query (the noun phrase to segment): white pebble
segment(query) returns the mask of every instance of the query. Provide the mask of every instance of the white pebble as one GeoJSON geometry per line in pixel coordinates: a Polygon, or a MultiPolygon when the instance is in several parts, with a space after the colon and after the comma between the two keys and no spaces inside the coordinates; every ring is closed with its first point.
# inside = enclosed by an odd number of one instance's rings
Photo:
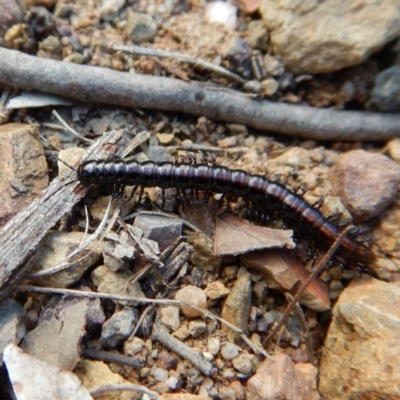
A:
{"type": "Polygon", "coordinates": [[[168,378],[168,371],[162,368],[158,367],[157,367],[154,372],[154,378],[158,381],[163,382],[167,380],[168,378]]]}
{"type": "Polygon", "coordinates": [[[170,388],[174,390],[175,389],[176,389],[178,381],[178,378],[175,376],[170,376],[165,382],[170,388]]]}
{"type": "Polygon", "coordinates": [[[213,355],[215,355],[219,352],[220,348],[220,339],[217,337],[210,337],[208,340],[207,345],[208,351],[213,355]]]}
{"type": "Polygon", "coordinates": [[[232,343],[227,343],[222,347],[221,352],[222,357],[226,360],[231,360],[238,356],[239,352],[239,351],[236,345],[232,343]]]}
{"type": "Polygon", "coordinates": [[[210,2],[206,4],[205,13],[205,17],[208,22],[220,23],[224,25],[228,28],[234,29],[236,25],[237,19],[237,7],[225,2],[221,1],[216,1],[214,2],[210,2]]]}

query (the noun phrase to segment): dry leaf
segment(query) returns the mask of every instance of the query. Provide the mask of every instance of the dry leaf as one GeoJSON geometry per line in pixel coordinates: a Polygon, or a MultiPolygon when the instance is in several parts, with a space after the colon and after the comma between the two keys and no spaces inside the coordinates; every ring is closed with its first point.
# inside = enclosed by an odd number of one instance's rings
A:
{"type": "Polygon", "coordinates": [[[290,249],[295,247],[292,237],[293,231],[289,230],[273,229],[252,224],[248,221],[235,216],[231,214],[225,214],[221,217],[217,218],[214,242],[214,255],[222,256],[225,255],[239,255],[254,250],[269,248],[280,248],[285,247],[290,249]]]}

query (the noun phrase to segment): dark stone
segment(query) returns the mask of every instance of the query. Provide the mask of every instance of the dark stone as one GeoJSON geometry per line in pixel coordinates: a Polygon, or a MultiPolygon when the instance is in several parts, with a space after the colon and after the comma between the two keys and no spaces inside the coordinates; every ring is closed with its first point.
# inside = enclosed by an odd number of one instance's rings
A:
{"type": "Polygon", "coordinates": [[[371,103],[378,109],[382,111],[392,112],[395,111],[400,111],[400,65],[396,65],[385,70],[380,73],[376,76],[375,83],[374,87],[371,93],[371,103]]]}

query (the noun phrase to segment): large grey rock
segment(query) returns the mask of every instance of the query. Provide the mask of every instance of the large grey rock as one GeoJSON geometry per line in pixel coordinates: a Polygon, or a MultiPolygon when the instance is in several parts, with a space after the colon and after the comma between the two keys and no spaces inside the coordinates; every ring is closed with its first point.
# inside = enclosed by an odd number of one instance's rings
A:
{"type": "Polygon", "coordinates": [[[271,44],[274,54],[278,56],[290,71],[297,73],[325,73],[338,70],[361,63],[371,54],[399,35],[400,31],[400,8],[398,0],[388,0],[384,2],[380,0],[327,0],[323,1],[313,0],[306,1],[290,0],[263,0],[260,9],[261,13],[270,35],[271,44]]]}

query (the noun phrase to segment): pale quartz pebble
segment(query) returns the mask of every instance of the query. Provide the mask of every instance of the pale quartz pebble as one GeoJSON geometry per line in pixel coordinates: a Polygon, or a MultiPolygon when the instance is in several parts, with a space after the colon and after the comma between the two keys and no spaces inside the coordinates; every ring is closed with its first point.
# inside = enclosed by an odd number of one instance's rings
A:
{"type": "Polygon", "coordinates": [[[157,367],[154,372],[154,377],[157,381],[164,382],[168,379],[168,371],[162,368],[158,367],[157,367]]]}
{"type": "Polygon", "coordinates": [[[220,339],[217,337],[210,337],[208,340],[207,346],[208,350],[212,355],[216,355],[219,352],[220,348],[220,339]]]}
{"type": "Polygon", "coordinates": [[[238,348],[235,344],[231,343],[226,343],[221,349],[221,353],[222,357],[226,360],[231,360],[238,356],[239,352],[238,348]]]}
{"type": "Polygon", "coordinates": [[[178,380],[178,378],[174,376],[170,376],[165,382],[170,388],[174,390],[177,386],[178,380]]]}
{"type": "Polygon", "coordinates": [[[220,23],[224,25],[228,28],[233,29],[235,28],[237,20],[237,7],[225,2],[221,1],[211,2],[206,4],[205,13],[205,17],[208,22],[220,23]]]}

